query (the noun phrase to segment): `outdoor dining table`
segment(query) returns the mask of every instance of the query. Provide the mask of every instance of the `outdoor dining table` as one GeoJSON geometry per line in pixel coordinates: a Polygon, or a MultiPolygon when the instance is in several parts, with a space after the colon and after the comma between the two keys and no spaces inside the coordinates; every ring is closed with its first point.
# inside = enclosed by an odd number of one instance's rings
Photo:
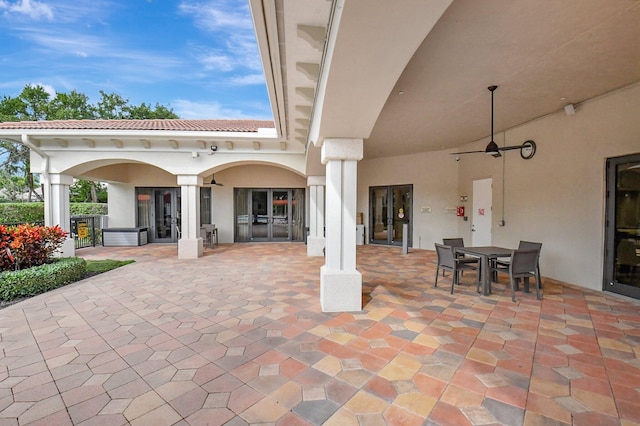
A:
{"type": "Polygon", "coordinates": [[[486,296],[490,294],[490,286],[491,280],[489,264],[490,260],[498,258],[510,257],[511,255],[512,249],[494,246],[479,246],[475,247],[456,247],[455,250],[458,253],[480,258],[480,269],[479,273],[482,286],[482,293],[486,296]]]}

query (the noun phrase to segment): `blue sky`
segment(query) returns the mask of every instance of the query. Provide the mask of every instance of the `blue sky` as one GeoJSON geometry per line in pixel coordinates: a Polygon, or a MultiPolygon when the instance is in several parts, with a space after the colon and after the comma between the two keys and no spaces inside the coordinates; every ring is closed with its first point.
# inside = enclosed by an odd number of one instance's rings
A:
{"type": "Polygon", "coordinates": [[[247,0],[0,0],[0,96],[17,96],[26,84],[41,84],[49,93],[77,91],[86,94],[94,104],[99,100],[99,90],[118,94],[137,106],[141,103],[166,105],[182,118],[198,119],[209,118],[273,119],[247,0]]]}

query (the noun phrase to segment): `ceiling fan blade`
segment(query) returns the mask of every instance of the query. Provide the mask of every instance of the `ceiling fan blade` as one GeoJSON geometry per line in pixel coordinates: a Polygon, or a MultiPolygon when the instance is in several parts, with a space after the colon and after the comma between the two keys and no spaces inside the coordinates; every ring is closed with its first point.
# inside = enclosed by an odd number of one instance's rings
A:
{"type": "Polygon", "coordinates": [[[471,153],[485,153],[485,151],[483,150],[478,150],[474,151],[468,151],[464,152],[450,153],[450,155],[451,155],[470,154],[471,153]]]}
{"type": "Polygon", "coordinates": [[[498,147],[498,150],[501,151],[513,150],[520,149],[522,148],[521,144],[520,146],[514,146],[498,147]]]}

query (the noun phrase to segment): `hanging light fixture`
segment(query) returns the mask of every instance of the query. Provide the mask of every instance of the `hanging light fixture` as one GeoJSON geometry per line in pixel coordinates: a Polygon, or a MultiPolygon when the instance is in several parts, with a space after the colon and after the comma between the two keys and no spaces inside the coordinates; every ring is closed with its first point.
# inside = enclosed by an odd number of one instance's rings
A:
{"type": "Polygon", "coordinates": [[[498,146],[494,140],[494,92],[498,86],[494,85],[488,87],[488,89],[491,93],[491,139],[489,143],[485,149],[485,153],[497,158],[502,156],[499,150],[498,146]]]}
{"type": "Polygon", "coordinates": [[[215,179],[215,175],[212,175],[212,179],[211,180],[210,185],[221,186],[225,186],[221,183],[217,183],[215,179]]]}

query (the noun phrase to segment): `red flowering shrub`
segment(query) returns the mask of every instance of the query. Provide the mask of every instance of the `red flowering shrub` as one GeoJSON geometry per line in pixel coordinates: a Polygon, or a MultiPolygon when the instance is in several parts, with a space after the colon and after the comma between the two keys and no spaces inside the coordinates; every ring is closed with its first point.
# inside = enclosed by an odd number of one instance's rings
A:
{"type": "Polygon", "coordinates": [[[9,244],[12,239],[10,231],[4,225],[0,225],[0,271],[10,270],[14,260],[10,253],[9,244]]]}
{"type": "Polygon", "coordinates": [[[0,253],[0,262],[1,270],[15,270],[28,268],[46,263],[52,256],[55,251],[59,249],[68,234],[58,226],[49,227],[29,225],[20,225],[15,227],[7,228],[4,227],[0,228],[0,247],[2,250],[0,253]]]}

